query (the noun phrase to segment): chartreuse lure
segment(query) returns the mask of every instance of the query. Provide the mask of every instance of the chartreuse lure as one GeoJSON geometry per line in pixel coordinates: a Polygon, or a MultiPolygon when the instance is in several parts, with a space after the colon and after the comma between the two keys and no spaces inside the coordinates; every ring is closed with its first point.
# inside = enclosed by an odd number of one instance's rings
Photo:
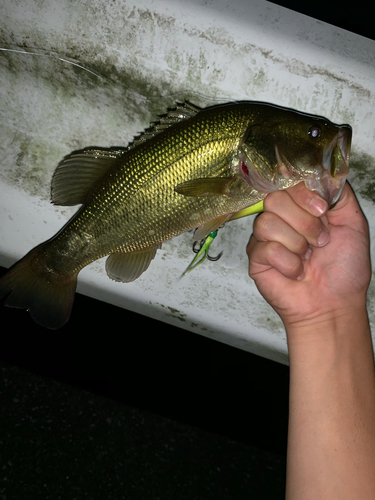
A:
{"type": "MultiPolygon", "coordinates": [[[[195,250],[196,242],[194,242],[193,249],[196,255],[192,261],[186,269],[182,274],[180,278],[184,277],[188,273],[195,269],[207,259],[211,261],[217,261],[222,256],[223,252],[222,251],[217,257],[213,257],[209,255],[209,249],[212,243],[217,236],[218,230],[216,230],[211,233],[205,238],[200,241],[200,250],[195,250]]],[[[254,205],[243,210],[235,214],[230,220],[234,220],[251,215],[263,212],[263,200],[254,205]]]]}

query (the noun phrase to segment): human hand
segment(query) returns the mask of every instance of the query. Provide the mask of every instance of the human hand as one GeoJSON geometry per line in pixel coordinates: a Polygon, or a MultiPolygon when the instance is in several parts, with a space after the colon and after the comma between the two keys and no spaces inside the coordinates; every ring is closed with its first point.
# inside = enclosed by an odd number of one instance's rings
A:
{"type": "Polygon", "coordinates": [[[264,212],[256,219],[251,239],[247,248],[249,259],[249,274],[254,280],[260,292],[282,318],[287,331],[300,330],[305,327],[321,329],[325,321],[333,321],[360,308],[365,310],[366,295],[371,276],[371,269],[369,251],[369,232],[367,222],[349,185],[346,182],[341,198],[334,208],[328,211],[328,204],[316,194],[308,190],[302,182],[290,189],[269,194],[264,201],[264,212]]]}

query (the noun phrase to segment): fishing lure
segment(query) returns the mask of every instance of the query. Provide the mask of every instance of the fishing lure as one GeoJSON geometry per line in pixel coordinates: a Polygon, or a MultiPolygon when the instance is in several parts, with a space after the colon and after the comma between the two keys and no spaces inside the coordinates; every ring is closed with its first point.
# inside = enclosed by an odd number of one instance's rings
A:
{"type": "MultiPolygon", "coordinates": [[[[216,237],[218,233],[218,229],[217,229],[204,238],[199,242],[199,249],[197,249],[197,241],[194,242],[193,247],[193,252],[197,254],[186,269],[182,274],[180,278],[184,277],[187,274],[195,269],[206,260],[213,261],[218,261],[224,253],[220,252],[216,257],[209,256],[209,249],[212,243],[216,237]]],[[[258,203],[254,205],[243,210],[235,215],[231,220],[233,220],[255,214],[263,212],[263,200],[258,203]]]]}

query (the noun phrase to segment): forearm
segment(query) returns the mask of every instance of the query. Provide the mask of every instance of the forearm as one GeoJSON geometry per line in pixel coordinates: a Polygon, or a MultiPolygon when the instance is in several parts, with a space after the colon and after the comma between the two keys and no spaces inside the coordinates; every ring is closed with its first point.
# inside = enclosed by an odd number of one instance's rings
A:
{"type": "Polygon", "coordinates": [[[290,359],[290,403],[287,480],[287,500],[375,499],[375,374],[371,338],[365,306],[349,314],[344,314],[334,322],[321,322],[318,329],[327,330],[327,334],[311,330],[294,332],[293,328],[287,329],[290,359]]]}

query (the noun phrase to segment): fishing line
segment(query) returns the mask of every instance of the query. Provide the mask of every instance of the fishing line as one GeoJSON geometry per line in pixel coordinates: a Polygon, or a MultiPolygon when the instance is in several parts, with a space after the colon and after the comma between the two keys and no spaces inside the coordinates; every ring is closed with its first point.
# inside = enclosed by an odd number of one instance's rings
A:
{"type": "Polygon", "coordinates": [[[49,53],[34,52],[26,50],[16,49],[10,49],[8,48],[0,47],[0,51],[14,52],[16,53],[32,55],[44,57],[50,57],[61,61],[75,66],[86,71],[99,78],[102,76],[77,63],[72,60],[65,59],[54,53],[53,52],[49,53]]]}
{"type": "MultiPolygon", "coordinates": [[[[187,100],[190,101],[194,98],[205,103],[205,105],[213,105],[222,103],[233,102],[237,99],[227,96],[220,96],[212,97],[196,91],[191,91],[186,89],[167,94],[161,94],[150,97],[145,96],[134,89],[129,87],[126,92],[132,93],[139,99],[145,102],[155,102],[169,99],[174,102],[183,102],[187,100]]],[[[105,82],[120,93],[124,93],[124,88],[120,87],[117,83],[99,73],[93,71],[85,66],[79,61],[62,56],[55,52],[39,48],[32,49],[18,48],[0,47],[0,51],[9,52],[33,56],[51,58],[76,67],[96,77],[103,82],[105,82]]]]}

